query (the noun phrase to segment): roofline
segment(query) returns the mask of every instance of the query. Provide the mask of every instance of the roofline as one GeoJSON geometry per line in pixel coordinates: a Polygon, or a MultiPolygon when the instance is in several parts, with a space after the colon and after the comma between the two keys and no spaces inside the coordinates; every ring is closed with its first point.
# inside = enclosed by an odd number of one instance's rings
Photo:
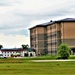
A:
{"type": "Polygon", "coordinates": [[[41,24],[39,24],[33,27],[29,28],[29,30],[33,29],[37,27],[45,27],[49,25],[51,25],[55,23],[55,21],[53,21],[53,23],[45,25],[41,24]]]}
{"type": "MultiPolygon", "coordinates": [[[[43,24],[39,24],[33,27],[29,28],[29,30],[33,29],[37,27],[45,27],[49,25],[55,24],[56,23],[67,22],[75,22],[75,18],[74,20],[66,20],[62,19],[62,20],[53,21],[52,24],[50,21],[49,24],[44,25],[44,22],[43,24]]],[[[65,18],[68,19],[70,18],[65,18]]],[[[47,22],[46,21],[46,23],[47,23],[47,22]]]]}
{"type": "Polygon", "coordinates": [[[7,50],[5,51],[10,51],[8,50],[13,51],[17,51],[21,50],[25,50],[27,49],[19,48],[13,48],[11,49],[0,49],[2,51],[7,50]]]}
{"type": "Polygon", "coordinates": [[[29,28],[29,30],[33,29],[37,27],[46,27],[46,25],[44,25],[40,24],[42,25],[37,25],[33,27],[29,28]]]}
{"type": "Polygon", "coordinates": [[[25,50],[0,50],[0,51],[5,52],[11,52],[14,51],[12,52],[19,51],[27,51],[25,50]]]}
{"type": "Polygon", "coordinates": [[[72,21],[55,21],[55,23],[66,22],[75,22],[74,20],[72,21]]]}

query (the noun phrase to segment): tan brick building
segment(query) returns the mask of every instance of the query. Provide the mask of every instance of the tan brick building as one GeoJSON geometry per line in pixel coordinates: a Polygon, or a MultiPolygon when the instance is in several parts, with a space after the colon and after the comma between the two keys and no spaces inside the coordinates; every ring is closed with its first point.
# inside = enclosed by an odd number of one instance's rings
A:
{"type": "Polygon", "coordinates": [[[75,45],[75,18],[67,18],[65,19],[60,20],[56,21],[52,21],[45,23],[37,25],[31,28],[30,29],[30,42],[31,48],[35,48],[36,50],[37,55],[49,54],[54,55],[56,54],[58,47],[61,43],[67,43],[72,49],[74,53],[75,45]]]}

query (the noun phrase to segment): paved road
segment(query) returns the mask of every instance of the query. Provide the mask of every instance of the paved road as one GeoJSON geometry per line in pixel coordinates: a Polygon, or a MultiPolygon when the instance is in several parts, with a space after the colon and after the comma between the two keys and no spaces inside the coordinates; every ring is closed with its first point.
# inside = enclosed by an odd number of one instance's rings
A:
{"type": "Polygon", "coordinates": [[[69,59],[67,60],[33,60],[33,62],[56,62],[61,61],[59,62],[70,61],[75,61],[75,59],[69,59]]]}

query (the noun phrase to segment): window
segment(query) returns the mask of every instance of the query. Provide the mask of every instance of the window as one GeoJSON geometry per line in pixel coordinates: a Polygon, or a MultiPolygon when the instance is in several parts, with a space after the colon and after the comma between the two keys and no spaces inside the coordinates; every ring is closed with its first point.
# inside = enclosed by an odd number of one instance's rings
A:
{"type": "Polygon", "coordinates": [[[36,29],[34,31],[36,34],[36,29]]]}
{"type": "Polygon", "coordinates": [[[50,28],[51,29],[52,29],[51,25],[50,28]]]}
{"type": "Polygon", "coordinates": [[[31,30],[31,33],[33,33],[33,30],[31,30]]]}
{"type": "Polygon", "coordinates": [[[46,48],[48,44],[45,42],[44,45],[46,48]]]}

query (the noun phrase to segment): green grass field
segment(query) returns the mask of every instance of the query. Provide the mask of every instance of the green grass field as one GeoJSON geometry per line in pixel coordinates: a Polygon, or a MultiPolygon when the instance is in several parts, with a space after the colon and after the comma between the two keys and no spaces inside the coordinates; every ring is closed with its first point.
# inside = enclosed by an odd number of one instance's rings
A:
{"type": "Polygon", "coordinates": [[[75,75],[75,62],[71,61],[67,62],[31,62],[33,61],[26,59],[28,58],[23,58],[25,59],[0,59],[0,75],[75,75]]]}

